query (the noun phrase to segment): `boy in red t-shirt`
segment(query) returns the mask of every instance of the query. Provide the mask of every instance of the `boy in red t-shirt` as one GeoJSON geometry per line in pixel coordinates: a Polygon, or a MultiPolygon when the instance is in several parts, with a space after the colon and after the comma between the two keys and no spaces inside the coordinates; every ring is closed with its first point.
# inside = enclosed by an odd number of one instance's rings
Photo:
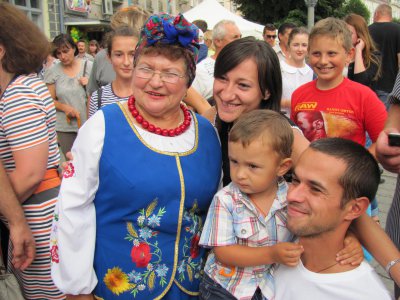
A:
{"type": "Polygon", "coordinates": [[[316,23],[309,36],[309,62],[317,76],[317,79],[298,88],[292,95],[291,119],[297,124],[310,141],[325,137],[339,137],[352,140],[364,146],[367,131],[373,143],[369,149],[374,155],[375,142],[384,125],[387,115],[385,108],[374,92],[365,86],[343,77],[343,70],[350,61],[354,51],[351,39],[351,35],[344,21],[333,18],[327,18],[316,23]],[[319,117],[315,117],[317,112],[319,117]]]}

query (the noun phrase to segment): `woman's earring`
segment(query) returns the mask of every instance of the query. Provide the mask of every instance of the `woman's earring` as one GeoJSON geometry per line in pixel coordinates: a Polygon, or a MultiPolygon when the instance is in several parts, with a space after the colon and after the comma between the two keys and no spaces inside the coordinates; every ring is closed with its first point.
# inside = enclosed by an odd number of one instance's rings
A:
{"type": "Polygon", "coordinates": [[[264,95],[263,101],[264,100],[265,101],[269,99],[271,94],[270,93],[269,91],[266,91],[264,95]]]}

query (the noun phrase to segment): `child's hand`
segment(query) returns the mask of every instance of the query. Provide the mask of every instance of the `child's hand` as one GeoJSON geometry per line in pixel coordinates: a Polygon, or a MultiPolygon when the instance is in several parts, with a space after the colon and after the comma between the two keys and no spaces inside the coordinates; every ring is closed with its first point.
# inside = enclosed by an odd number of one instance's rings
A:
{"type": "Polygon", "coordinates": [[[284,242],[283,243],[279,243],[273,246],[273,256],[274,262],[283,264],[292,267],[296,266],[298,264],[300,257],[304,250],[302,245],[294,243],[284,242]]]}
{"type": "Polygon", "coordinates": [[[341,265],[348,264],[355,266],[359,266],[364,259],[364,256],[361,244],[360,243],[356,237],[352,234],[349,234],[345,237],[344,242],[344,248],[337,254],[336,261],[338,261],[341,265]]]}

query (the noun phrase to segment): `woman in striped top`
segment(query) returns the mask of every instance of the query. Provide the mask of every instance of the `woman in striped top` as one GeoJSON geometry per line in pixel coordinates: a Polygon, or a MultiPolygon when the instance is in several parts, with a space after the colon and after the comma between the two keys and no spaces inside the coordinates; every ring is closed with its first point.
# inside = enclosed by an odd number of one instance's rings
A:
{"type": "Polygon", "coordinates": [[[127,101],[130,95],[132,95],[132,89],[131,85],[133,68],[133,58],[136,45],[138,41],[138,34],[132,27],[126,26],[121,26],[111,32],[108,40],[107,51],[108,58],[109,58],[116,75],[116,78],[110,83],[100,88],[92,94],[89,103],[89,117],[102,107],[108,104],[121,101],[127,101]]]}
{"type": "MultiPolygon", "coordinates": [[[[54,286],[50,274],[49,234],[51,229],[54,207],[56,203],[60,181],[57,170],[59,163],[59,155],[55,125],[56,119],[54,103],[45,84],[40,80],[34,72],[39,68],[49,52],[49,43],[38,27],[33,23],[20,11],[10,4],[0,2],[0,84],[1,88],[0,97],[0,158],[7,172],[14,190],[24,210],[26,218],[34,236],[36,244],[36,258],[28,268],[21,272],[13,269],[10,262],[9,266],[16,275],[19,280],[27,299],[64,299],[64,295],[54,286]]],[[[11,255],[8,262],[12,260],[11,255]]]]}

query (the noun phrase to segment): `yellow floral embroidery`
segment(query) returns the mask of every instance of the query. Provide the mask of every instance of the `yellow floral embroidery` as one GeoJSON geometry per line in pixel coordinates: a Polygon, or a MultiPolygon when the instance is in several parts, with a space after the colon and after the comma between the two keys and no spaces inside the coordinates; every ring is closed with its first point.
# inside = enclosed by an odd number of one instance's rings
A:
{"type": "Polygon", "coordinates": [[[131,287],[127,274],[124,273],[120,268],[116,267],[113,268],[108,270],[107,274],[104,277],[104,282],[108,288],[113,293],[117,295],[129,290],[131,287]]]}

